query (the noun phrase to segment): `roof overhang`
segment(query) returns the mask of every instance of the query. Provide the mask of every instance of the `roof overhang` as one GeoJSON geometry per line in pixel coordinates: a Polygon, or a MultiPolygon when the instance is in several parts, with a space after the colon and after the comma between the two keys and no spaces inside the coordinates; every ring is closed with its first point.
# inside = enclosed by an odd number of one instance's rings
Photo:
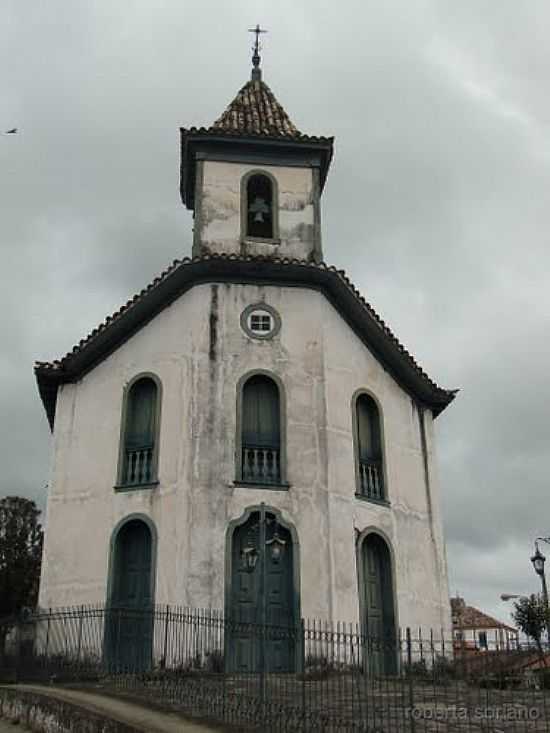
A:
{"type": "Polygon", "coordinates": [[[325,183],[333,153],[333,138],[313,137],[303,135],[297,138],[285,137],[272,137],[264,135],[245,135],[194,128],[190,130],[181,127],[181,150],[180,191],[182,200],[188,209],[194,210],[196,170],[196,162],[199,157],[210,157],[211,159],[252,161],[256,164],[299,165],[306,165],[318,167],[320,174],[320,186],[322,191],[325,183]]]}
{"type": "Polygon", "coordinates": [[[199,284],[212,283],[260,284],[307,288],[322,292],[363,342],[393,377],[415,400],[419,405],[430,409],[436,417],[454,398],[457,390],[445,390],[433,382],[398,341],[386,325],[353,286],[342,271],[325,265],[296,260],[273,260],[266,258],[240,258],[234,255],[214,255],[177,261],[163,274],[92,333],[61,360],[51,363],[36,363],[35,370],[39,390],[52,430],[54,425],[57,393],[60,384],[76,382],[119,347],[147,323],[184,293],[199,284]]]}

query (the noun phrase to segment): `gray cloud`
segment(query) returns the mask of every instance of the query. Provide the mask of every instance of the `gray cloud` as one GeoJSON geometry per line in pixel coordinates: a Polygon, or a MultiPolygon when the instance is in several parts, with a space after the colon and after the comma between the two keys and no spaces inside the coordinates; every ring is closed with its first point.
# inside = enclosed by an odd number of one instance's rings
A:
{"type": "Polygon", "coordinates": [[[3,72],[2,128],[21,127],[19,136],[0,137],[0,187],[3,270],[2,353],[0,357],[3,464],[0,493],[22,493],[43,500],[49,465],[49,433],[31,373],[34,358],[57,358],[175,258],[190,253],[192,220],[178,200],[178,125],[206,124],[216,118],[248,77],[250,48],[245,29],[260,20],[271,30],[264,43],[264,76],[301,130],[336,136],[336,155],[324,196],[324,258],[342,267],[433,377],[444,386],[463,388],[456,402],[437,420],[441,477],[452,588],[493,613],[505,613],[497,598],[501,591],[532,591],[538,586],[528,560],[534,536],[550,532],[546,465],[550,440],[548,388],[550,297],[548,293],[550,156],[548,82],[550,9],[540,1],[521,8],[514,2],[418,2],[276,3],[165,2],[158,6],[81,2],[26,5],[10,0],[0,8],[0,53],[3,72]]]}

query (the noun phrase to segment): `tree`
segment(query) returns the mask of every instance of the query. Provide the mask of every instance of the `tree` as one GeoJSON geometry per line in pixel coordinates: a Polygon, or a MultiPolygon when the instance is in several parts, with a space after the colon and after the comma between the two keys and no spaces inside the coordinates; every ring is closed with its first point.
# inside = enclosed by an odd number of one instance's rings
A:
{"type": "Polygon", "coordinates": [[[528,597],[522,597],[514,603],[514,610],[511,615],[514,621],[521,631],[534,640],[541,655],[543,657],[542,641],[542,637],[544,633],[548,628],[550,620],[548,609],[544,600],[541,595],[532,594],[528,597]]]}
{"type": "Polygon", "coordinates": [[[42,528],[38,520],[40,512],[33,501],[20,497],[11,496],[0,499],[0,620],[4,617],[17,615],[24,606],[34,607],[37,603],[42,551],[43,533],[42,528]]]}

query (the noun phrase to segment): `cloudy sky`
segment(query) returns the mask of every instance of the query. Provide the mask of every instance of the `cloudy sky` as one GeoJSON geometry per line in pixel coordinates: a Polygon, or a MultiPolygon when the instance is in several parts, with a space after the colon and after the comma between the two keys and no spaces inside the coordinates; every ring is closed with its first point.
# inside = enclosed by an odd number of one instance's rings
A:
{"type": "Polygon", "coordinates": [[[535,592],[539,585],[529,562],[535,536],[550,533],[549,269],[550,191],[550,7],[547,0],[464,0],[263,1],[97,0],[4,0],[0,7],[1,129],[20,127],[18,136],[0,136],[0,192],[2,267],[0,434],[2,461],[0,494],[23,494],[44,504],[51,438],[32,374],[33,360],[58,358],[173,259],[190,254],[192,218],[179,201],[179,125],[208,124],[220,114],[249,76],[250,40],[245,30],[258,22],[269,29],[263,52],[264,77],[301,131],[336,136],[335,157],[323,198],[324,259],[343,268],[434,379],[443,386],[462,389],[456,401],[436,422],[451,586],[470,602],[507,619],[500,592],[535,592]]]}

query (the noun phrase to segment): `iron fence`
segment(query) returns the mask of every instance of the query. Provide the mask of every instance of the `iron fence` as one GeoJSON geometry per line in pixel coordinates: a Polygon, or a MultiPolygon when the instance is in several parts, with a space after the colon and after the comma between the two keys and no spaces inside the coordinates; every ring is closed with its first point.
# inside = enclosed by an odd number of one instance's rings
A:
{"type": "Polygon", "coordinates": [[[261,625],[227,617],[215,610],[163,607],[139,611],[126,608],[85,606],[38,612],[0,629],[0,675],[4,680],[41,681],[58,684],[90,684],[112,694],[130,695],[192,716],[207,718],[244,730],[273,731],[382,731],[390,733],[397,731],[550,731],[547,712],[550,705],[550,655],[488,639],[487,648],[477,649],[439,633],[405,629],[382,638],[372,638],[355,625],[303,619],[294,626],[261,625]]]}

